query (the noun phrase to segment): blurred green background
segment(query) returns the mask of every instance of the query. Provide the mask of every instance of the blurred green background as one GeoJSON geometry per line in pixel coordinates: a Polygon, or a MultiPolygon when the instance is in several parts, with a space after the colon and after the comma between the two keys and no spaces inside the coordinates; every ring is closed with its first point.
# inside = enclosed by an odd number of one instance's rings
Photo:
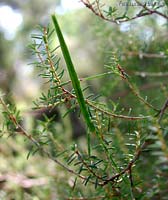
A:
{"type": "MultiPolygon", "coordinates": [[[[168,94],[167,90],[168,62],[167,58],[168,52],[168,26],[167,21],[160,17],[152,16],[117,25],[102,20],[95,16],[88,10],[77,0],[70,1],[68,0],[35,0],[6,0],[0,2],[0,88],[1,92],[9,102],[14,102],[21,111],[23,115],[31,110],[33,100],[39,97],[41,91],[46,89],[43,85],[43,80],[37,76],[37,70],[30,65],[32,58],[28,46],[31,41],[31,36],[36,30],[37,25],[47,26],[50,21],[50,14],[56,12],[72,56],[77,71],[80,77],[84,77],[107,71],[105,66],[109,64],[111,58],[114,54],[118,55],[121,65],[124,69],[133,79],[140,90],[143,97],[159,109],[163,105],[165,98],[168,94]]],[[[6,137],[1,138],[0,147],[0,199],[55,199],[59,198],[58,194],[63,193],[63,189],[58,182],[63,178],[67,178],[67,189],[71,184],[71,176],[62,171],[52,162],[37,155],[27,160],[26,157],[27,153],[25,145],[24,139],[20,138],[8,138],[6,137]]],[[[101,94],[103,99],[106,103],[113,101],[120,104],[119,109],[124,109],[127,114],[131,108],[134,115],[147,111],[139,105],[139,101],[133,97],[128,88],[119,78],[117,79],[110,76],[88,82],[94,94],[101,94]]],[[[119,7],[118,1],[107,1],[120,9],[120,13],[124,12],[125,7],[119,7]]],[[[138,8],[130,8],[130,15],[135,14],[138,8]]]]}

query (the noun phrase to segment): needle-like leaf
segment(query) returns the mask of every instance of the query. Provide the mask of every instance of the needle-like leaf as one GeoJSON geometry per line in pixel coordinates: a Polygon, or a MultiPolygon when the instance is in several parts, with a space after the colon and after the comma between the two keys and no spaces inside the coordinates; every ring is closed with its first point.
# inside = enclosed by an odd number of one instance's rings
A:
{"type": "Polygon", "coordinates": [[[58,37],[61,49],[65,60],[72,84],[74,88],[77,98],[82,114],[85,120],[90,131],[90,132],[94,132],[95,128],[92,122],[89,114],[87,108],[81,88],[79,80],[73,64],[68,48],[66,44],[62,33],[58,23],[55,15],[54,14],[50,17],[52,17],[52,19],[54,26],[56,32],[58,37]]]}

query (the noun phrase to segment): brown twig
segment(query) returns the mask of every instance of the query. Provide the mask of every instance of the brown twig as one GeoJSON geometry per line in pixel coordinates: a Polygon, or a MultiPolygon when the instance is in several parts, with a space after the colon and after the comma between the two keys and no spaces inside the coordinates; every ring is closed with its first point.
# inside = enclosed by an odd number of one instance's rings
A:
{"type": "Polygon", "coordinates": [[[156,14],[161,16],[165,18],[166,19],[168,19],[168,16],[156,10],[153,10],[147,7],[146,4],[143,4],[141,3],[137,0],[135,0],[137,3],[139,5],[149,12],[151,14],[156,14]]]}
{"type": "Polygon", "coordinates": [[[103,178],[95,173],[89,166],[85,161],[82,156],[78,150],[76,150],[76,153],[79,158],[83,164],[92,175],[98,179],[102,180],[103,182],[103,178]]]}
{"type": "Polygon", "coordinates": [[[136,0],[137,4],[142,7],[142,8],[146,10],[146,12],[141,12],[141,11],[136,15],[130,18],[127,17],[122,19],[112,18],[105,17],[102,13],[99,8],[99,2],[97,0],[92,3],[88,0],[81,0],[81,2],[97,16],[103,19],[103,20],[118,24],[121,23],[131,21],[139,18],[143,18],[142,17],[154,14],[156,14],[165,18],[166,19],[168,19],[168,16],[156,10],[152,10],[147,7],[146,7],[145,3],[144,5],[138,1],[136,0]],[[95,8],[95,7],[95,2],[97,6],[97,8],[95,8]]]}
{"type": "Polygon", "coordinates": [[[128,78],[129,77],[125,72],[123,68],[118,64],[116,68],[118,68],[121,78],[125,81],[134,95],[143,103],[148,107],[153,109],[155,111],[160,111],[156,108],[142,97],[139,93],[139,92],[136,88],[130,81],[128,78]],[[117,67],[120,66],[120,68],[117,67]]]}
{"type": "Polygon", "coordinates": [[[94,105],[94,103],[90,101],[87,101],[87,104],[96,110],[97,110],[110,117],[118,118],[128,120],[141,120],[149,118],[151,116],[137,117],[131,116],[119,115],[109,112],[111,111],[105,110],[102,108],[94,105]]]}
{"type": "MultiPolygon", "coordinates": [[[[52,71],[55,81],[56,82],[54,82],[58,88],[62,90],[62,92],[65,97],[65,103],[70,102],[71,99],[77,99],[76,95],[71,93],[71,92],[65,89],[61,83],[61,82],[58,76],[54,67],[54,63],[53,63],[51,55],[49,51],[48,37],[46,28],[44,28],[43,33],[44,38],[44,43],[47,54],[48,59],[50,68],[51,68],[51,73],[52,71]]],[[[120,118],[130,120],[140,120],[148,118],[150,116],[144,117],[139,117],[129,116],[119,115],[112,113],[111,112],[100,108],[101,107],[96,107],[94,103],[93,102],[88,100],[89,99],[85,99],[85,103],[87,104],[96,110],[98,110],[105,114],[111,117],[120,118]]],[[[87,1],[82,1],[84,2],[89,6],[92,8],[93,8],[93,4],[97,4],[99,11],[100,12],[101,12],[100,9],[99,1],[97,0],[93,3],[91,4],[90,5],[89,0],[85,0],[87,1]]],[[[122,76],[125,77],[125,73],[121,68],[122,76]]],[[[41,57],[40,58],[38,53],[38,56],[42,63],[43,62],[44,62],[41,57]]],[[[66,104],[67,107],[70,105],[66,104]]],[[[39,52],[38,50],[37,52],[39,52]]]]}
{"type": "Polygon", "coordinates": [[[127,172],[128,172],[128,173],[132,171],[132,168],[135,163],[139,158],[140,155],[142,151],[147,145],[149,143],[145,142],[137,149],[137,150],[135,155],[133,159],[129,162],[125,169],[124,169],[120,172],[115,175],[104,181],[103,185],[105,185],[109,183],[109,182],[113,182],[119,178],[119,177],[127,172]]]}
{"type": "MultiPolygon", "coordinates": [[[[19,129],[19,133],[18,131],[17,133],[23,136],[33,143],[38,149],[39,150],[45,154],[49,159],[53,161],[57,164],[63,168],[67,171],[71,173],[84,180],[88,179],[87,178],[87,177],[81,175],[64,165],[64,164],[55,158],[47,151],[43,148],[40,144],[31,134],[27,133],[27,132],[19,123],[16,118],[8,108],[7,106],[1,97],[0,98],[0,103],[3,107],[6,113],[8,114],[9,120],[11,120],[17,129],[19,129]]],[[[90,181],[91,183],[95,184],[94,182],[90,181]]]]}
{"type": "Polygon", "coordinates": [[[165,111],[168,107],[168,97],[161,109],[159,113],[159,116],[158,123],[160,123],[165,112],[165,111]]]}

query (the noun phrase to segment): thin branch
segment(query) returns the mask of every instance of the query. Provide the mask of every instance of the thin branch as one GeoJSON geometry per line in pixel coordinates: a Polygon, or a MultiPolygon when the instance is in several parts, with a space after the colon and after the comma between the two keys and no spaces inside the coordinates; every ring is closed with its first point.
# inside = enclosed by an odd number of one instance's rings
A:
{"type": "Polygon", "coordinates": [[[158,111],[158,109],[153,106],[153,105],[148,102],[141,96],[140,96],[139,92],[137,92],[135,88],[133,86],[127,78],[126,81],[131,90],[136,97],[148,107],[153,109],[154,111],[158,111]]]}
{"type": "Polygon", "coordinates": [[[140,120],[149,118],[151,116],[137,117],[131,116],[119,115],[112,113],[107,110],[105,110],[102,108],[95,106],[93,102],[89,101],[87,101],[88,106],[89,105],[96,110],[97,110],[108,116],[116,118],[119,118],[129,120],[140,120]]]}
{"type": "MultiPolygon", "coordinates": [[[[93,108],[93,109],[97,110],[110,117],[118,118],[128,120],[141,120],[149,118],[151,116],[141,116],[143,117],[134,116],[118,115],[113,113],[108,110],[104,110],[104,109],[99,107],[94,104],[96,103],[90,100],[86,99],[85,100],[86,104],[87,104],[93,108]]],[[[44,105],[38,106],[38,109],[44,108],[48,107],[51,108],[63,103],[66,103],[66,99],[63,99],[60,104],[60,102],[57,102],[51,105],[52,104],[46,105],[48,106],[44,105]]],[[[72,98],[76,99],[76,95],[73,94],[67,90],[64,89],[64,91],[65,91],[67,95],[69,95],[72,100],[72,98]]]]}
{"type": "Polygon", "coordinates": [[[103,186],[109,183],[110,182],[112,182],[119,178],[119,177],[127,172],[131,172],[129,171],[133,169],[132,168],[135,163],[139,158],[140,155],[142,151],[147,145],[149,143],[145,142],[137,149],[137,150],[135,155],[133,159],[129,162],[125,169],[122,170],[122,171],[106,180],[105,182],[104,180],[103,186]]]}
{"type": "Polygon", "coordinates": [[[158,123],[160,123],[165,112],[165,111],[168,107],[168,97],[160,111],[159,116],[158,123]]]}
{"type": "Polygon", "coordinates": [[[82,156],[78,150],[75,151],[77,152],[75,152],[80,159],[83,164],[92,175],[98,179],[102,180],[103,182],[103,178],[95,173],[88,165],[85,161],[82,156]]]}
{"type": "MultiPolygon", "coordinates": [[[[7,106],[1,97],[0,98],[0,103],[3,107],[6,112],[7,112],[9,118],[15,126],[19,131],[17,133],[25,137],[29,140],[34,144],[35,144],[38,149],[39,150],[45,154],[49,159],[53,161],[57,164],[63,168],[67,171],[71,173],[84,180],[88,179],[87,178],[87,177],[81,175],[69,168],[62,163],[58,160],[55,158],[48,152],[43,148],[42,147],[40,144],[31,134],[27,133],[27,131],[20,125],[15,117],[8,108],[7,106]]],[[[90,181],[91,183],[95,184],[94,182],[90,181]]]]}
{"type": "Polygon", "coordinates": [[[44,39],[45,47],[49,63],[51,70],[51,74],[52,72],[56,81],[56,84],[59,86],[61,82],[59,78],[55,69],[54,64],[52,60],[51,55],[49,50],[48,37],[46,28],[44,28],[44,39]]]}
{"type": "Polygon", "coordinates": [[[129,77],[122,67],[118,64],[117,67],[120,74],[120,76],[122,79],[123,80],[127,83],[130,89],[135,96],[143,103],[148,107],[153,109],[154,111],[158,111],[160,110],[156,108],[151,104],[144,99],[139,93],[139,91],[137,91],[137,89],[133,85],[128,78],[129,77]]]}
{"type": "Polygon", "coordinates": [[[156,14],[161,16],[166,19],[168,19],[168,16],[162,13],[157,10],[153,10],[147,7],[146,4],[143,4],[141,3],[137,0],[135,0],[137,3],[139,5],[149,12],[151,14],[156,14]]]}
{"type": "MultiPolygon", "coordinates": [[[[16,118],[15,117],[8,108],[7,106],[1,97],[0,98],[0,103],[3,107],[4,109],[7,113],[9,118],[13,123],[15,126],[19,131],[18,133],[23,136],[27,138],[29,140],[34,144],[36,145],[39,150],[43,152],[46,156],[60,166],[69,172],[84,180],[87,180],[87,177],[84,176],[79,174],[66,166],[58,160],[55,158],[41,146],[39,142],[34,138],[33,138],[31,134],[28,134],[26,130],[18,123],[16,118]]],[[[138,158],[142,150],[146,144],[145,142],[141,147],[141,148],[138,149],[136,154],[134,158],[128,165],[124,170],[110,178],[104,181],[98,183],[98,185],[104,186],[105,185],[109,182],[113,181],[125,173],[130,170],[130,169],[138,158]]],[[[95,184],[95,182],[90,180],[90,183],[95,184]]],[[[90,171],[91,173],[95,175],[96,174],[92,171],[90,171]]],[[[99,177],[97,178],[102,179],[103,178],[99,177]]],[[[97,175],[95,176],[97,177],[97,175]]]]}
{"type": "MultiPolygon", "coordinates": [[[[77,96],[64,88],[63,85],[60,80],[58,76],[54,67],[54,65],[49,51],[48,38],[46,30],[46,28],[44,28],[43,35],[45,39],[44,38],[45,47],[47,54],[47,55],[49,62],[50,67],[56,81],[57,82],[54,82],[58,88],[62,90],[63,94],[64,96],[65,94],[65,100],[64,102],[66,103],[66,98],[68,101],[74,98],[75,99],[77,99],[77,96]]],[[[129,116],[119,115],[112,113],[111,112],[100,108],[101,107],[97,107],[93,104],[95,103],[88,100],[89,99],[84,99],[84,102],[96,110],[100,111],[105,114],[111,117],[120,118],[130,120],[139,120],[148,118],[150,116],[144,117],[139,117],[129,116]]],[[[84,80],[88,80],[94,78],[100,77],[102,76],[111,74],[111,72],[107,72],[107,73],[97,75],[87,78],[82,79],[78,79],[79,82],[84,80]]],[[[41,57],[40,58],[41,62],[44,62],[41,57]]],[[[66,82],[69,83],[73,81],[71,80],[66,82]]],[[[99,1],[96,1],[97,4],[99,4],[99,1]]],[[[87,4],[88,3],[90,2],[87,0],[87,4]]],[[[62,104],[63,102],[63,101],[61,102],[62,104]]],[[[53,98],[55,97],[50,97],[53,98]]],[[[37,52],[39,52],[38,50],[37,52]]],[[[39,54],[38,55],[39,57],[39,54]]]]}
{"type": "Polygon", "coordinates": [[[150,16],[148,15],[156,14],[165,18],[166,19],[168,19],[168,16],[156,10],[152,10],[147,7],[138,1],[136,0],[137,4],[141,6],[141,7],[147,11],[148,12],[141,12],[141,11],[137,14],[134,16],[130,18],[126,17],[122,19],[112,18],[105,17],[100,10],[97,2],[99,1],[96,1],[92,3],[88,0],[81,0],[81,2],[97,16],[103,19],[103,20],[118,24],[121,23],[131,21],[136,19],[141,18],[145,16],[150,16]],[[97,4],[97,8],[94,7],[95,3],[97,4]]]}

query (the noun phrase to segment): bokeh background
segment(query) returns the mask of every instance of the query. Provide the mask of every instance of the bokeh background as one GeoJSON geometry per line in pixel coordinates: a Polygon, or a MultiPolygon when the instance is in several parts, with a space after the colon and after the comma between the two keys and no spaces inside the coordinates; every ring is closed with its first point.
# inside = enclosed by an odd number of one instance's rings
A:
{"type": "MultiPolygon", "coordinates": [[[[163,105],[167,91],[167,77],[168,33],[168,26],[166,20],[160,17],[152,16],[117,25],[104,21],[93,15],[90,11],[86,9],[82,3],[77,0],[8,0],[2,1],[0,1],[0,91],[7,101],[16,103],[18,109],[20,109],[22,114],[28,113],[33,105],[32,101],[39,97],[40,93],[46,90],[43,84],[43,80],[39,78],[37,70],[31,65],[32,59],[28,46],[31,42],[31,34],[35,33],[37,29],[37,25],[47,26],[50,21],[50,14],[56,12],[72,56],[77,71],[80,77],[84,77],[93,75],[107,71],[105,66],[109,63],[109,59],[115,53],[119,58],[121,64],[128,74],[133,77],[144,98],[146,97],[153,105],[159,108],[163,105]]],[[[60,194],[64,194],[64,188],[59,184],[62,179],[67,178],[67,188],[72,186],[71,176],[60,170],[53,162],[41,157],[37,155],[32,157],[28,161],[26,158],[27,154],[24,139],[20,138],[8,138],[4,135],[0,140],[0,199],[57,199],[60,194]]],[[[131,108],[133,115],[143,111],[142,107],[138,106],[139,102],[133,97],[128,88],[120,79],[107,78],[105,77],[89,82],[91,90],[94,94],[101,94],[104,101],[107,102],[113,101],[120,104],[119,108],[124,110],[127,114],[131,108]]],[[[138,8],[131,8],[129,14],[135,14],[138,8]]],[[[118,1],[110,1],[114,6],[119,7],[118,1]]],[[[124,12],[125,7],[120,7],[120,12],[124,12]]],[[[64,67],[64,61],[60,62],[64,67]]],[[[73,131],[68,128],[67,132],[73,131]]]]}

